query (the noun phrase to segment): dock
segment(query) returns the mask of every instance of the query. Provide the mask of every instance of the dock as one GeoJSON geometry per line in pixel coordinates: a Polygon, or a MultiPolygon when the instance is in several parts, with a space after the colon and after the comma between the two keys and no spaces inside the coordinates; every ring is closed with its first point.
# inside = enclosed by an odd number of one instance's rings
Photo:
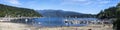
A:
{"type": "Polygon", "coordinates": [[[0,17],[0,22],[9,21],[16,19],[27,19],[38,18],[42,18],[40,17],[0,17]]]}

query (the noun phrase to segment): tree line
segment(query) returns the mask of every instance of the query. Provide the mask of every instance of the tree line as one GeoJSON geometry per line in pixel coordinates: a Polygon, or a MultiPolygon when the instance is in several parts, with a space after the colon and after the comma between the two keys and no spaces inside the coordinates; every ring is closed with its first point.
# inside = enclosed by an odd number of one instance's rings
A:
{"type": "Polygon", "coordinates": [[[120,4],[119,2],[116,6],[108,8],[103,10],[98,14],[97,13],[97,18],[102,19],[113,19],[114,18],[116,20],[113,20],[113,28],[116,30],[120,30],[120,4]]]}
{"type": "Polygon", "coordinates": [[[0,4],[0,17],[10,16],[11,17],[19,17],[17,16],[22,17],[20,16],[25,17],[41,17],[42,15],[32,9],[24,8],[17,7],[5,5],[4,4],[0,4]]]}

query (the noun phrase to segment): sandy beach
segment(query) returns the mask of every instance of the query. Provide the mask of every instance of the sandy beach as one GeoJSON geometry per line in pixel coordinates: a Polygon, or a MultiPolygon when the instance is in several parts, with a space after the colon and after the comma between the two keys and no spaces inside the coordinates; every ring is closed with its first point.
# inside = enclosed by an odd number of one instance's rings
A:
{"type": "Polygon", "coordinates": [[[52,28],[48,27],[44,27],[40,28],[42,27],[37,27],[24,24],[16,23],[4,22],[0,22],[0,30],[86,30],[90,29],[95,30],[113,30],[112,27],[112,25],[108,25],[110,26],[106,25],[107,26],[100,25],[91,25],[79,27],[50,27],[52,28]]]}

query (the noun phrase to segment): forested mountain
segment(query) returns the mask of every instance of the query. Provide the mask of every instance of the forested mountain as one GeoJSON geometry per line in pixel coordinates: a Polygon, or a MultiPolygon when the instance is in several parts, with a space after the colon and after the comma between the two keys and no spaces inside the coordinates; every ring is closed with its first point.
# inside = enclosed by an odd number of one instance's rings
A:
{"type": "Polygon", "coordinates": [[[48,9],[46,10],[37,10],[37,12],[38,12],[45,17],[69,17],[76,18],[74,17],[82,18],[86,18],[95,17],[95,15],[89,14],[85,14],[76,12],[68,11],[58,10],[48,9]]]}
{"type": "Polygon", "coordinates": [[[12,17],[16,17],[20,16],[25,17],[41,17],[41,15],[37,12],[32,9],[24,8],[17,7],[5,5],[4,4],[0,4],[0,17],[11,16],[12,17]]]}
{"type": "Polygon", "coordinates": [[[97,16],[98,18],[103,19],[113,19],[114,17],[113,24],[113,28],[116,30],[120,30],[120,3],[118,3],[118,5],[114,7],[111,7],[107,9],[104,9],[104,11],[101,11],[97,16]]]}
{"type": "Polygon", "coordinates": [[[106,17],[106,19],[115,18],[120,18],[120,2],[117,6],[108,8],[106,9],[103,10],[105,11],[102,11],[96,16],[101,19],[105,19],[106,17]]]}

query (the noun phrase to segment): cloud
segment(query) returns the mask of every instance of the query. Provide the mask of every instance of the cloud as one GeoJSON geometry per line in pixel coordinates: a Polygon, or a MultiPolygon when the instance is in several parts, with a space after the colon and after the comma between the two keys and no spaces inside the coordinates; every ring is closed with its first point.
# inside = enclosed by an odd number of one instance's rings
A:
{"type": "Polygon", "coordinates": [[[98,0],[63,0],[63,4],[62,2],[63,5],[69,4],[67,5],[85,5],[98,4],[104,4],[102,5],[109,3],[110,3],[110,1],[98,0]]]}
{"type": "Polygon", "coordinates": [[[63,0],[63,3],[61,4],[65,5],[67,4],[70,5],[87,5],[92,3],[88,0],[63,0]]]}
{"type": "Polygon", "coordinates": [[[109,1],[103,1],[98,3],[102,4],[106,4],[111,2],[109,1]]]}
{"type": "Polygon", "coordinates": [[[86,0],[68,0],[71,1],[88,1],[86,0]]]}
{"type": "Polygon", "coordinates": [[[12,4],[18,5],[22,4],[17,0],[4,0],[4,1],[12,4]]]}

